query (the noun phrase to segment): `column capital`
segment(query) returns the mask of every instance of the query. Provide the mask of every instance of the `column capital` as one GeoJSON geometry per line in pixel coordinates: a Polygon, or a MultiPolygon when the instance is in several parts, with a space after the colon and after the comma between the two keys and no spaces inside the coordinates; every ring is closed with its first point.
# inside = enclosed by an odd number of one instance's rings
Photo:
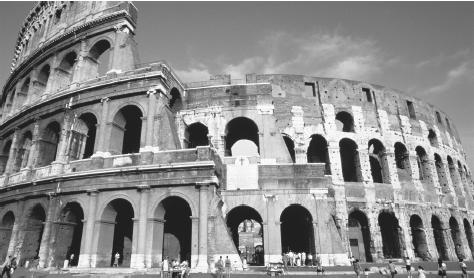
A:
{"type": "Polygon", "coordinates": [[[103,104],[108,102],[109,100],[110,102],[110,98],[108,97],[105,97],[101,98],[100,102],[103,103],[103,104]]]}
{"type": "Polygon", "coordinates": [[[87,194],[91,196],[94,196],[98,194],[100,192],[96,189],[90,189],[86,191],[87,194]]]}
{"type": "Polygon", "coordinates": [[[151,189],[150,185],[144,184],[140,185],[137,185],[136,187],[139,192],[145,192],[151,189]]]}

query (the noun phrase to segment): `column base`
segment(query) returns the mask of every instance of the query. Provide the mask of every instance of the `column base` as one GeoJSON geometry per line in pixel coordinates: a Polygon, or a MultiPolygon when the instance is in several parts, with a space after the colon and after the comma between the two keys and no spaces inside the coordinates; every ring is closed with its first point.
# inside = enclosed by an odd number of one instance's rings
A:
{"type": "Polygon", "coordinates": [[[82,268],[89,268],[90,266],[90,255],[86,254],[80,254],[79,258],[78,265],[77,267],[82,268]]]}
{"type": "Polygon", "coordinates": [[[100,158],[106,157],[110,157],[111,155],[111,153],[110,152],[98,151],[92,155],[91,158],[101,157],[100,158]]]}
{"type": "Polygon", "coordinates": [[[145,268],[145,258],[143,254],[132,254],[131,256],[131,260],[130,267],[132,268],[136,268],[141,269],[145,268]]]}
{"type": "Polygon", "coordinates": [[[141,147],[139,150],[140,154],[142,152],[159,152],[160,150],[160,148],[156,146],[144,146],[146,147],[141,147]]]}

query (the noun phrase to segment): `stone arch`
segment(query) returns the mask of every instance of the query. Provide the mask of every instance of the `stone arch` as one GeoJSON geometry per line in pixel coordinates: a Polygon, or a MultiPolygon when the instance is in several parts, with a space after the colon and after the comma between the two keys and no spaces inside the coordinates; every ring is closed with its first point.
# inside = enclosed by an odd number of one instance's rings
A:
{"type": "Polygon", "coordinates": [[[96,266],[103,267],[112,266],[115,253],[119,253],[120,257],[118,263],[119,266],[126,266],[130,267],[133,242],[133,235],[135,211],[133,205],[128,199],[120,198],[115,198],[106,204],[102,211],[100,219],[96,225],[99,239],[98,244],[96,258],[96,266]]]}
{"type": "Polygon", "coordinates": [[[77,53],[74,51],[70,51],[62,57],[61,61],[56,69],[55,73],[55,77],[56,89],[60,90],[65,88],[69,86],[71,83],[73,79],[75,68],[77,61],[77,53]]]}
{"type": "Polygon", "coordinates": [[[208,135],[209,131],[207,126],[200,122],[195,122],[186,127],[185,134],[185,141],[184,145],[188,148],[195,148],[198,146],[208,146],[209,144],[209,140],[208,135]]]}
{"type": "Polygon", "coordinates": [[[142,120],[143,112],[138,106],[132,105],[125,105],[114,115],[110,138],[109,151],[113,154],[122,154],[135,153],[139,153],[142,127],[142,120]]]}
{"type": "Polygon", "coordinates": [[[36,86],[37,90],[36,94],[41,95],[44,93],[47,87],[47,83],[48,84],[51,71],[51,68],[49,64],[46,64],[41,67],[36,79],[36,86]]]}
{"type": "Polygon", "coordinates": [[[411,181],[412,177],[411,165],[410,164],[409,153],[406,147],[403,143],[397,141],[394,145],[394,149],[396,165],[397,169],[398,176],[400,181],[411,181]]]}
{"type": "Polygon", "coordinates": [[[3,215],[1,223],[0,232],[0,259],[5,259],[7,256],[9,245],[11,238],[13,228],[15,221],[15,216],[13,212],[14,211],[9,210],[3,215]]]}
{"type": "Polygon", "coordinates": [[[465,233],[468,243],[469,248],[472,256],[474,256],[474,236],[471,225],[467,219],[465,217],[463,220],[464,229],[465,233]]]}
{"type": "Polygon", "coordinates": [[[417,155],[417,162],[419,173],[419,180],[429,182],[431,179],[431,169],[429,159],[427,154],[424,148],[420,146],[417,146],[415,150],[417,155]]]}
{"type": "Polygon", "coordinates": [[[23,83],[20,90],[23,94],[28,95],[29,91],[30,84],[31,80],[30,77],[27,77],[23,82],[23,83]]]}
{"type": "Polygon", "coordinates": [[[447,243],[446,242],[444,235],[444,227],[442,222],[438,216],[434,215],[433,214],[431,220],[431,224],[433,231],[433,235],[435,240],[435,244],[438,252],[439,258],[443,259],[444,261],[449,260],[447,243]]]}
{"type": "Polygon", "coordinates": [[[54,262],[61,266],[65,259],[71,259],[71,255],[74,255],[71,262],[69,264],[72,266],[77,266],[80,255],[80,249],[82,237],[83,227],[84,212],[80,203],[75,201],[67,202],[60,212],[57,223],[56,221],[53,228],[56,232],[56,240],[53,254],[54,262]]]}
{"type": "Polygon", "coordinates": [[[374,183],[385,183],[390,184],[390,176],[386,154],[386,150],[382,142],[377,139],[371,139],[368,143],[368,151],[369,159],[371,170],[372,178],[374,183]]]}
{"type": "Polygon", "coordinates": [[[345,182],[362,182],[362,177],[360,161],[357,144],[353,140],[346,138],[340,139],[339,145],[343,176],[345,182]]]}
{"type": "Polygon", "coordinates": [[[424,260],[429,260],[430,258],[427,241],[422,219],[419,215],[413,214],[410,218],[410,225],[412,237],[412,242],[414,249],[415,256],[420,258],[424,260]]]}
{"type": "Polygon", "coordinates": [[[183,102],[181,94],[179,90],[175,87],[173,87],[170,91],[170,95],[169,106],[171,110],[171,111],[176,112],[182,109],[183,107],[183,102]]]}
{"type": "Polygon", "coordinates": [[[436,133],[433,129],[429,129],[428,134],[428,139],[430,143],[430,145],[434,147],[438,147],[438,138],[436,133]]]}
{"type": "Polygon", "coordinates": [[[403,245],[402,232],[399,223],[398,219],[393,212],[386,211],[382,211],[378,217],[378,222],[380,229],[382,238],[383,248],[383,254],[385,258],[400,258],[402,255],[403,245]]]}
{"type": "Polygon", "coordinates": [[[91,78],[104,75],[110,68],[110,64],[111,48],[113,44],[108,38],[102,37],[94,42],[88,52],[88,59],[87,64],[88,76],[91,78]]]}
{"type": "Polygon", "coordinates": [[[328,149],[328,144],[325,138],[322,135],[316,134],[311,136],[311,140],[308,147],[307,154],[307,163],[325,163],[325,174],[330,175],[331,172],[328,149]]]}
{"type": "Polygon", "coordinates": [[[458,221],[452,215],[449,220],[449,224],[451,232],[451,236],[453,241],[456,255],[459,259],[464,259],[465,257],[463,252],[463,248],[464,246],[462,242],[461,232],[458,221]]]}
{"type": "MultiPolygon", "coordinates": [[[[453,159],[448,154],[447,158],[447,162],[450,176],[452,183],[455,188],[455,189],[460,190],[458,178],[456,175],[456,168],[453,159]]],[[[459,193],[460,195],[460,192],[459,193]]]]}
{"type": "Polygon", "coordinates": [[[293,140],[290,136],[286,134],[282,134],[282,137],[284,141],[288,151],[291,159],[294,164],[296,162],[295,153],[295,144],[293,140]]]}
{"type": "MultiPolygon", "coordinates": [[[[245,152],[242,153],[240,149],[234,148],[234,144],[243,140],[251,141],[255,145],[257,149],[257,153],[259,153],[259,130],[257,124],[252,120],[246,117],[236,117],[229,121],[226,126],[225,147],[225,154],[228,156],[234,156],[238,155],[245,156],[245,152]],[[234,153],[237,152],[237,154],[234,153]]],[[[249,146],[246,141],[246,147],[252,148],[251,142],[249,146]]],[[[249,155],[256,155],[254,154],[246,154],[249,155]]]]}
{"type": "Polygon", "coordinates": [[[85,159],[91,157],[94,153],[94,149],[96,138],[96,129],[98,121],[94,114],[89,112],[87,112],[80,115],[74,122],[72,126],[69,141],[68,150],[69,160],[85,159]]]}
{"type": "Polygon", "coordinates": [[[300,204],[292,204],[283,210],[280,216],[281,242],[282,252],[286,252],[290,251],[297,252],[303,252],[312,254],[316,253],[313,224],[313,218],[309,210],[300,204]]]}
{"type": "Polygon", "coordinates": [[[2,150],[2,153],[0,157],[0,174],[2,174],[6,171],[6,167],[8,162],[10,151],[12,143],[12,140],[10,139],[4,143],[2,150]]]}
{"type": "Polygon", "coordinates": [[[21,84],[20,90],[17,92],[16,93],[16,99],[17,97],[16,103],[16,107],[20,108],[22,106],[27,104],[27,98],[29,91],[30,81],[31,81],[30,77],[26,77],[21,84]]]}
{"type": "Polygon", "coordinates": [[[352,114],[348,112],[345,111],[341,111],[337,113],[335,117],[336,121],[336,127],[338,131],[347,132],[355,132],[354,127],[354,120],[352,114]]]}
{"type": "Polygon", "coordinates": [[[351,252],[352,256],[353,256],[363,262],[372,262],[371,245],[371,238],[368,218],[365,213],[357,209],[351,212],[348,217],[348,235],[351,252]]]}
{"type": "Polygon", "coordinates": [[[13,172],[18,172],[21,168],[25,168],[27,165],[30,151],[32,144],[32,135],[31,131],[27,131],[22,134],[18,145],[19,147],[16,153],[15,160],[13,168],[13,172]]]}
{"type": "Polygon", "coordinates": [[[178,196],[171,195],[161,200],[155,208],[153,215],[152,232],[152,241],[151,254],[154,255],[152,261],[152,265],[157,265],[166,257],[180,261],[187,260],[189,264],[191,260],[191,241],[192,233],[198,233],[196,232],[192,232],[192,224],[191,217],[193,217],[190,204],[184,199],[178,196]]]}
{"type": "Polygon", "coordinates": [[[448,183],[445,170],[445,167],[440,155],[436,153],[434,155],[435,164],[438,178],[438,180],[440,185],[443,190],[443,193],[449,193],[448,183]]]}
{"type": "Polygon", "coordinates": [[[59,122],[53,121],[48,124],[44,130],[41,135],[41,140],[39,144],[38,151],[37,166],[39,167],[46,166],[52,163],[56,158],[58,146],[59,145],[61,128],[59,122]]]}
{"type": "Polygon", "coordinates": [[[229,210],[226,216],[226,225],[232,237],[234,244],[240,255],[244,255],[248,263],[256,265],[264,265],[264,243],[263,219],[257,210],[247,205],[240,205],[229,210]],[[263,247],[263,249],[256,249],[258,245],[259,246],[263,247]],[[247,235],[247,238],[242,237],[247,235]]]}
{"type": "Polygon", "coordinates": [[[149,209],[148,214],[150,216],[154,216],[156,212],[157,208],[162,201],[169,197],[178,197],[184,200],[189,205],[191,212],[191,216],[198,216],[198,210],[192,199],[185,194],[182,193],[178,191],[171,190],[164,194],[158,197],[153,204],[149,209]]]}
{"type": "Polygon", "coordinates": [[[23,221],[25,229],[23,233],[23,241],[20,250],[21,258],[20,265],[27,261],[31,261],[38,256],[44,227],[44,223],[46,219],[46,212],[44,208],[40,203],[36,203],[28,209],[28,210],[23,221]]]}

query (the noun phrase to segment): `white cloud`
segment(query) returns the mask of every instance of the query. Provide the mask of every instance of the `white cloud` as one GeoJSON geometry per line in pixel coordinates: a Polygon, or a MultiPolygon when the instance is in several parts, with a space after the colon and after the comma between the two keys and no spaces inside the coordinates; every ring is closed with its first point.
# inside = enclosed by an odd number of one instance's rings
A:
{"type": "Polygon", "coordinates": [[[439,84],[428,88],[422,91],[422,95],[449,93],[455,86],[461,83],[466,81],[474,84],[472,77],[474,76],[474,60],[470,60],[462,62],[458,65],[447,72],[444,80],[439,84]]]}
{"type": "Polygon", "coordinates": [[[211,75],[208,69],[204,67],[197,68],[193,67],[190,68],[185,70],[175,70],[176,74],[180,77],[180,79],[186,82],[201,81],[209,80],[210,75],[211,75]]]}

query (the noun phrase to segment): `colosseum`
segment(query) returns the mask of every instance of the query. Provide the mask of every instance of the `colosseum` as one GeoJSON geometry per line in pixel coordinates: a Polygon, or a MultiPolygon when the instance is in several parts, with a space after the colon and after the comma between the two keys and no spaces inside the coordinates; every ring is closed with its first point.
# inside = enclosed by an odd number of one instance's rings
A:
{"type": "Polygon", "coordinates": [[[454,123],[442,110],[394,89],[359,81],[285,74],[248,74],[240,81],[226,74],[211,76],[209,81],[187,83],[179,78],[167,62],[139,63],[135,38],[138,9],[130,2],[38,2],[27,17],[17,39],[11,71],[2,91],[0,118],[0,258],[15,254],[21,264],[37,259],[41,268],[59,266],[74,253],[72,264],[76,269],[110,267],[115,253],[120,253],[120,266],[138,269],[159,267],[164,256],[189,261],[193,272],[208,272],[220,256],[229,256],[239,269],[245,257],[249,264],[260,265],[281,260],[281,254],[290,251],[320,254],[323,265],[348,265],[351,255],[369,263],[408,256],[420,260],[474,258],[474,189],[470,170],[454,123]]]}

